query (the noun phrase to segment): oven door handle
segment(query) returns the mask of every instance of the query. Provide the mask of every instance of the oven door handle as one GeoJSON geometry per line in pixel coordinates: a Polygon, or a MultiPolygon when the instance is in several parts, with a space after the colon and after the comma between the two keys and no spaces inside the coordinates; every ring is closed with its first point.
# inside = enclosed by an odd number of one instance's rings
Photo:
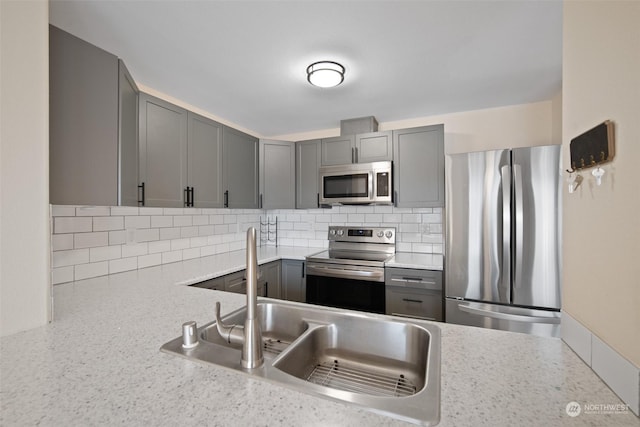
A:
{"type": "Polygon", "coordinates": [[[372,281],[384,281],[384,270],[378,271],[358,270],[348,269],[326,266],[319,266],[307,264],[307,275],[341,278],[348,279],[356,279],[372,281]]]}

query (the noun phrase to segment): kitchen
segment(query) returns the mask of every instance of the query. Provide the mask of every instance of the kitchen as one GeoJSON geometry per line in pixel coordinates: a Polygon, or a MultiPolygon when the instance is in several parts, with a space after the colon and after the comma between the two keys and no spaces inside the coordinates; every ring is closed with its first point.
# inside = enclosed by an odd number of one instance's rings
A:
{"type": "MultiPolygon", "coordinates": [[[[563,79],[562,96],[552,101],[501,109],[464,113],[451,114],[446,117],[432,117],[430,123],[413,120],[415,126],[436,123],[445,123],[445,128],[452,128],[451,132],[446,131],[445,137],[451,140],[446,143],[454,147],[472,134],[487,141],[504,138],[504,134],[514,135],[518,132],[523,132],[540,141],[549,140],[551,134],[560,135],[565,151],[564,156],[568,159],[568,145],[571,138],[605,119],[616,120],[616,157],[613,163],[614,169],[607,172],[616,174],[615,187],[594,188],[593,197],[588,191],[587,181],[583,184],[584,194],[569,195],[565,189],[563,212],[564,243],[563,310],[582,321],[589,329],[582,328],[591,344],[588,348],[573,348],[576,352],[593,350],[594,362],[592,369],[597,370],[596,353],[602,349],[596,345],[600,340],[637,365],[637,349],[638,317],[636,309],[638,300],[637,279],[637,266],[633,265],[631,254],[638,253],[637,238],[628,238],[638,232],[637,219],[633,213],[638,206],[638,192],[629,163],[637,147],[627,141],[637,138],[637,125],[632,117],[637,111],[637,105],[629,95],[617,93],[615,99],[609,98],[608,91],[600,92],[593,87],[594,77],[583,71],[585,67],[580,61],[590,60],[582,57],[589,38],[585,28],[591,28],[589,19],[596,19],[602,12],[615,13],[616,23],[611,25],[612,37],[620,33],[621,39],[615,39],[615,43],[623,44],[620,50],[606,50],[612,56],[606,64],[613,64],[621,61],[619,55],[625,52],[621,27],[631,31],[633,26],[627,27],[638,10],[631,7],[618,9],[608,3],[595,3],[591,9],[583,4],[564,4],[564,22],[563,79]],[[591,221],[601,223],[607,218],[607,228],[598,235],[599,229],[593,229],[593,235],[585,236],[584,229],[592,229],[591,221]],[[595,100],[592,105],[594,111],[587,109],[581,100],[585,93],[595,100]],[[559,114],[562,109],[562,122],[553,122],[548,118],[552,113],[559,114]],[[594,241],[604,246],[593,251],[586,250],[594,241]],[[530,118],[545,115],[543,126],[539,126],[541,121],[530,118]],[[615,301],[608,301],[608,295],[620,295],[615,301]],[[483,129],[486,123],[492,123],[491,129],[483,129]],[[621,106],[620,99],[626,99],[628,103],[621,106]],[[530,114],[518,114],[526,109],[530,114]],[[608,284],[606,289],[601,288],[602,283],[608,284]],[[594,269],[587,266],[602,266],[594,269]],[[618,278],[614,283],[610,277],[618,278]],[[602,189],[604,195],[596,191],[602,189]]],[[[73,318],[97,321],[100,315],[111,318],[110,325],[122,334],[108,337],[118,358],[127,358],[127,348],[143,345],[147,352],[157,358],[160,345],[179,333],[179,323],[192,318],[202,322],[211,320],[213,301],[198,301],[205,298],[202,293],[188,294],[180,287],[172,287],[173,283],[181,280],[195,271],[203,276],[207,274],[205,265],[198,271],[198,259],[187,262],[163,265],[161,269],[138,270],[121,274],[145,283],[139,290],[146,289],[145,294],[136,296],[136,291],[103,275],[80,284],[56,285],[53,290],[56,301],[54,308],[56,320],[49,327],[51,336],[41,328],[32,330],[29,340],[44,339],[37,345],[51,345],[60,350],[55,341],[64,342],[63,338],[55,335],[57,331],[64,336],[63,325],[75,322],[73,318]],[[146,304],[153,304],[157,312],[143,317],[132,314],[119,320],[112,317],[119,315],[112,311],[118,300],[115,295],[103,287],[111,288],[132,301],[148,300],[146,304]],[[151,334],[136,338],[136,343],[125,341],[129,336],[123,332],[127,330],[126,320],[142,323],[152,322],[157,328],[151,334]],[[154,289],[166,291],[165,298],[154,299],[154,289]],[[105,298],[101,301],[92,300],[90,288],[105,298]],[[182,302],[186,305],[173,312],[182,302]],[[167,337],[168,330],[176,330],[167,337]]],[[[3,335],[9,335],[2,340],[3,360],[7,360],[5,349],[16,349],[18,335],[10,335],[17,331],[29,329],[46,323],[48,302],[45,296],[50,291],[43,289],[42,281],[49,282],[49,243],[49,231],[42,232],[33,224],[41,224],[43,216],[49,221],[48,186],[37,179],[46,180],[39,168],[35,168],[29,182],[30,192],[13,193],[14,189],[8,183],[21,181],[21,177],[9,161],[19,164],[42,164],[42,170],[46,172],[48,160],[37,162],[33,158],[27,163],[21,156],[34,153],[27,147],[37,148],[42,141],[46,145],[48,141],[48,132],[39,126],[22,126],[21,131],[35,132],[32,136],[9,133],[11,120],[5,115],[13,110],[4,107],[5,91],[12,87],[26,90],[24,84],[5,85],[3,80],[3,180],[3,226],[2,230],[3,238],[2,284],[3,300],[2,313],[3,335]],[[5,144],[9,137],[24,142],[22,152],[18,146],[7,155],[5,144]],[[30,224],[24,227],[18,227],[23,234],[16,235],[8,224],[30,224]],[[18,206],[23,208],[15,211],[6,206],[18,206]],[[13,242],[11,249],[12,253],[8,253],[7,246],[13,242]]],[[[184,398],[181,405],[173,408],[187,410],[192,406],[186,401],[195,401],[213,413],[224,416],[224,409],[239,404],[242,412],[250,414],[249,408],[256,410],[257,401],[275,405],[275,409],[269,408],[268,424],[282,423],[293,424],[297,421],[285,412],[288,404],[265,399],[268,394],[278,390],[277,394],[286,402],[294,399],[328,417],[327,422],[339,423],[342,417],[350,416],[351,422],[372,423],[387,422],[385,418],[315,399],[255,381],[249,381],[243,386],[230,386],[226,391],[233,396],[217,404],[207,403],[205,397],[191,395],[201,390],[186,391],[179,378],[180,371],[177,367],[182,366],[187,370],[194,370],[205,377],[234,382],[239,382],[235,376],[220,370],[204,370],[201,366],[177,365],[175,360],[167,357],[162,359],[160,365],[148,365],[151,374],[148,380],[166,378],[168,388],[181,394],[184,398]],[[255,401],[249,403],[239,398],[243,395],[255,396],[255,401]]],[[[109,405],[118,403],[111,410],[116,413],[116,407],[122,404],[122,399],[110,397],[101,405],[100,388],[114,392],[134,395],[137,405],[146,400],[154,400],[153,389],[145,391],[137,387],[126,392],[127,383],[116,384],[109,381],[107,373],[119,369],[104,362],[105,371],[93,370],[89,367],[68,371],[69,377],[57,377],[61,387],[71,389],[78,386],[78,379],[100,375],[100,381],[95,383],[88,382],[87,387],[94,387],[95,391],[81,390],[92,397],[103,412],[95,416],[109,416],[109,405]]],[[[451,415],[456,412],[464,413],[465,402],[475,408],[468,414],[469,423],[484,410],[487,417],[484,422],[492,425],[491,404],[486,401],[472,401],[468,396],[456,398],[454,391],[464,384],[464,379],[455,375],[463,375],[460,364],[446,366],[448,362],[443,360],[443,381],[442,424],[455,422],[451,415]]],[[[467,354],[473,346],[487,345],[495,347],[500,339],[490,331],[485,331],[486,335],[455,342],[446,340],[447,335],[443,334],[443,354],[467,354]]],[[[621,93],[626,86],[637,87],[637,60],[628,68],[614,68],[621,93]]],[[[40,21],[31,23],[36,27],[29,29],[43,36],[45,46],[48,20],[46,13],[47,7],[34,3],[28,7],[35,8],[40,21]]],[[[92,342],[99,344],[99,337],[92,331],[85,331],[68,342],[77,345],[74,350],[92,353],[91,349],[81,344],[92,342]]],[[[419,215],[421,226],[428,225],[428,239],[433,239],[431,226],[435,225],[433,234],[437,234],[437,219],[425,215],[438,215],[432,208],[431,212],[401,212],[400,215],[419,215]]],[[[376,212],[375,209],[394,209],[381,207],[366,208],[374,211],[359,212],[357,207],[339,207],[337,215],[345,215],[348,222],[348,215],[363,216],[364,223],[366,215],[393,215],[393,212],[376,212]]],[[[41,360],[47,364],[42,369],[55,369],[57,365],[63,366],[64,353],[50,353],[53,358],[41,360]]],[[[423,242],[421,237],[419,242],[410,241],[404,242],[404,251],[422,250],[427,253],[426,247],[421,249],[421,245],[431,245],[430,250],[439,243],[423,242]]],[[[539,352],[559,351],[566,357],[579,361],[563,343],[561,347],[539,348],[539,352]]],[[[234,295],[220,296],[223,305],[238,307],[244,303],[234,295]]],[[[7,27],[18,34],[30,28],[27,24],[22,29],[5,26],[5,19],[9,20],[6,10],[12,10],[3,3],[3,33],[7,27]]],[[[43,407],[59,406],[63,412],[65,407],[73,411],[64,399],[48,402],[44,396],[43,407]]],[[[520,346],[528,343],[536,348],[538,342],[525,335],[512,337],[520,346]]],[[[299,216],[291,221],[293,228],[302,228],[309,227],[310,220],[299,216]]],[[[29,389],[31,383],[16,383],[25,393],[40,394],[36,389],[29,389]]],[[[586,398],[585,403],[614,403],[609,400],[602,402],[599,394],[586,398]]],[[[542,416],[539,408],[526,408],[523,415],[542,416]]],[[[635,423],[637,419],[612,416],[611,421],[635,423]]],[[[46,49],[42,52],[42,42],[34,42],[34,52],[40,51],[47,62],[46,49]]],[[[25,360],[23,367],[29,371],[38,369],[37,364],[28,365],[28,355],[23,355],[25,360]]],[[[409,120],[389,128],[397,129],[414,127],[409,120]]],[[[156,409],[151,406],[137,409],[137,416],[156,409]]],[[[603,383],[593,383],[591,379],[584,379],[594,388],[602,391],[603,383]]],[[[572,364],[571,368],[584,374],[583,367],[588,370],[585,365],[572,364]]],[[[309,233],[306,240],[327,240],[314,232],[313,239],[309,233]]],[[[3,415],[6,403],[11,397],[3,389],[3,415]]],[[[23,77],[29,81],[41,81],[42,77],[27,75],[23,77]]],[[[550,410],[559,417],[563,416],[564,407],[550,410]]],[[[505,414],[506,408],[493,409],[495,414],[505,414]]],[[[554,372],[558,375],[573,375],[574,371],[554,372]]],[[[569,420],[564,413],[565,418],[552,418],[558,423],[569,420]]],[[[3,60],[3,78],[12,74],[5,74],[5,65],[10,62],[3,60]]],[[[10,41],[3,36],[3,58],[6,51],[4,45],[10,41]]],[[[596,415],[590,415],[593,423],[601,423],[596,415]]],[[[237,242],[219,242],[231,248],[237,242]]],[[[278,215],[299,215],[295,210],[278,215]]],[[[86,412],[86,422],[91,423],[91,412],[86,412]]],[[[46,109],[48,104],[44,97],[44,117],[48,116],[46,109]]],[[[67,396],[72,390],[67,390],[57,397],[67,396]]],[[[461,328],[447,329],[442,331],[459,331],[461,328]]],[[[483,419],[475,418],[475,423],[483,423],[483,419]]],[[[3,363],[3,378],[7,378],[5,368],[3,363]]],[[[209,390],[219,398],[219,391],[209,390]]],[[[481,369],[471,362],[470,368],[481,369]]],[[[464,420],[457,419],[457,424],[465,424],[464,420]]],[[[524,400],[528,399],[525,394],[518,394],[524,400]]],[[[244,418],[245,422],[251,424],[251,418],[244,418]]],[[[42,99],[44,91],[35,97],[42,99]]],[[[125,373],[132,368],[122,367],[125,373]]],[[[17,103],[10,108],[17,108],[21,105],[17,103]]],[[[308,232],[313,231],[304,229],[297,231],[308,232]]],[[[138,375],[134,381],[142,381],[138,375]]],[[[33,381],[33,388],[39,383],[33,381]]],[[[74,359],[78,364],[82,359],[74,359]]],[[[181,375],[190,375],[188,371],[181,375]]],[[[290,239],[295,239],[293,232],[290,239]]],[[[29,357],[37,357],[35,353],[29,357]]],[[[32,22],[31,18],[25,22],[32,22]]]]}

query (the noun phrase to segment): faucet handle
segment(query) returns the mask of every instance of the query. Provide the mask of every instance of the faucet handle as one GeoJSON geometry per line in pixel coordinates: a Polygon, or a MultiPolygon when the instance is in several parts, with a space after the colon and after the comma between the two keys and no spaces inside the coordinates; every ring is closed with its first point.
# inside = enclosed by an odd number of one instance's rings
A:
{"type": "Polygon", "coordinates": [[[229,343],[236,344],[242,344],[244,340],[244,336],[243,331],[244,327],[241,325],[226,325],[222,322],[220,314],[220,309],[221,305],[219,301],[216,302],[215,310],[216,328],[220,336],[229,343]]]}

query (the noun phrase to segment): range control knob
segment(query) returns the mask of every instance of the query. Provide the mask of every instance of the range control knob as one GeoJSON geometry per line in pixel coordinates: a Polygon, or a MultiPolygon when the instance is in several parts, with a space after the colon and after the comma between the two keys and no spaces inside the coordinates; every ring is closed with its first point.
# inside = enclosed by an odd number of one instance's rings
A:
{"type": "Polygon", "coordinates": [[[340,229],[337,231],[338,236],[342,236],[344,233],[344,231],[340,229]]]}
{"type": "Polygon", "coordinates": [[[331,235],[335,235],[336,233],[337,232],[333,229],[331,229],[330,231],[329,229],[329,234],[331,235]]]}
{"type": "Polygon", "coordinates": [[[378,231],[377,234],[378,237],[382,238],[384,236],[384,232],[382,231],[378,231]]]}
{"type": "Polygon", "coordinates": [[[387,238],[391,238],[393,236],[393,232],[390,230],[388,230],[385,234],[387,238]]]}

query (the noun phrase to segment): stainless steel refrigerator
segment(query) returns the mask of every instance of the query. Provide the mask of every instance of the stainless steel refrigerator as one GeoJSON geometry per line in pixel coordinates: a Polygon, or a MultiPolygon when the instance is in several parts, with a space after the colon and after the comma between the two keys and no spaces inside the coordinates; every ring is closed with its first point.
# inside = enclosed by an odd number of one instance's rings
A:
{"type": "Polygon", "coordinates": [[[560,145],[446,155],[446,179],[445,314],[447,322],[556,337],[560,336],[561,278],[561,226],[559,210],[561,194],[560,187],[560,145]]]}

